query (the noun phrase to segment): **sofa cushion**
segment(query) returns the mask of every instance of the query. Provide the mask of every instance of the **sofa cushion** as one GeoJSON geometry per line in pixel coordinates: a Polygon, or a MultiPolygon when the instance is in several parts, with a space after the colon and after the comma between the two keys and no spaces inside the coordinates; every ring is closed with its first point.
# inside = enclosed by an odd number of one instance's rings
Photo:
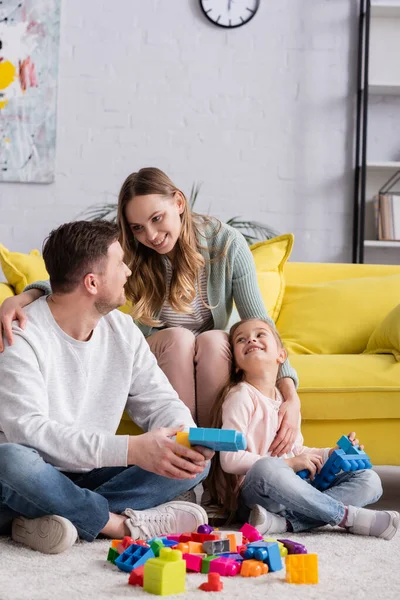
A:
{"type": "Polygon", "coordinates": [[[275,321],[278,317],[282,303],[285,289],[284,266],[290,255],[292,250],[294,239],[293,234],[284,234],[268,240],[254,244],[250,248],[252,252],[256,267],[258,283],[264,303],[271,318],[275,321]]]}
{"type": "Polygon", "coordinates": [[[13,288],[8,284],[0,282],[0,306],[4,300],[9,297],[12,297],[14,294],[13,288]]]}
{"type": "Polygon", "coordinates": [[[399,302],[400,274],[383,277],[370,277],[332,281],[322,283],[287,285],[277,325],[288,352],[298,354],[357,354],[363,352],[374,329],[382,320],[399,302]]]}
{"type": "Polygon", "coordinates": [[[400,304],[394,308],[376,328],[369,339],[365,353],[372,354],[393,354],[396,360],[400,362],[400,304]]]}
{"type": "Polygon", "coordinates": [[[14,289],[17,294],[21,293],[25,287],[29,284],[39,280],[45,280],[49,278],[48,274],[46,270],[43,258],[38,250],[32,250],[29,254],[25,254],[16,252],[11,252],[0,243],[0,263],[5,276],[8,282],[14,289]]]}

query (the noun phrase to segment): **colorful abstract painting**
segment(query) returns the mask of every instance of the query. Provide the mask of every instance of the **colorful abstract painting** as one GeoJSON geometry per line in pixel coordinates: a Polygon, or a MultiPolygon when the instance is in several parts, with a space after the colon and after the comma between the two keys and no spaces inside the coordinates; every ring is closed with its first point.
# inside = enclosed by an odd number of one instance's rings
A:
{"type": "Polygon", "coordinates": [[[56,137],[56,110],[59,36],[60,22],[60,0],[2,0],[0,4],[0,181],[49,183],[54,180],[54,172],[56,137]]]}

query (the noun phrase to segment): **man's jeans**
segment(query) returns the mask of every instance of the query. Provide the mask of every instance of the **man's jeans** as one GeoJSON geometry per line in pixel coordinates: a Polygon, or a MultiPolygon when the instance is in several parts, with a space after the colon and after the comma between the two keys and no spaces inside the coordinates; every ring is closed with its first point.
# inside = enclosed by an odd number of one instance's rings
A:
{"type": "Polygon", "coordinates": [[[13,519],[20,515],[31,519],[50,514],[60,515],[70,520],[76,527],[81,538],[88,541],[93,541],[109,520],[109,512],[120,514],[127,508],[142,510],[154,507],[171,500],[182,493],[193,488],[207,476],[210,465],[194,479],[179,480],[166,478],[149,472],[135,466],[127,467],[110,467],[95,469],[86,473],[63,473],[44,461],[36,450],[21,445],[7,443],[0,445],[0,534],[9,534],[13,519]]]}
{"type": "Polygon", "coordinates": [[[310,483],[298,477],[283,459],[266,457],[258,460],[247,474],[241,490],[240,501],[240,514],[246,514],[253,505],[258,504],[271,512],[279,514],[289,521],[295,533],[328,524],[337,526],[342,520],[345,513],[345,506],[351,505],[361,507],[376,502],[382,494],[382,487],[379,475],[370,469],[339,474],[329,488],[322,492],[313,487],[310,483]]]}

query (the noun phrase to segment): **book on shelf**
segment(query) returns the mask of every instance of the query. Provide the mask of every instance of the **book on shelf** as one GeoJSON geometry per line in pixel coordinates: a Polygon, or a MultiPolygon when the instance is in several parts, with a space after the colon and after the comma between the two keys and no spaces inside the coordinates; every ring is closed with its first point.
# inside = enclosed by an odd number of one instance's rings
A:
{"type": "Polygon", "coordinates": [[[381,194],[376,197],[377,219],[378,239],[384,241],[400,241],[400,194],[392,193],[381,194]]]}

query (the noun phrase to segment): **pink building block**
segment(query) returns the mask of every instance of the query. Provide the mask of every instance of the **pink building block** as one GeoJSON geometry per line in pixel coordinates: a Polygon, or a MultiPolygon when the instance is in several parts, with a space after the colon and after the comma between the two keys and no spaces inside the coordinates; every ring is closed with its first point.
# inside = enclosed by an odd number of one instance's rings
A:
{"type": "Polygon", "coordinates": [[[182,534],[175,534],[173,535],[168,535],[165,537],[169,540],[176,541],[178,543],[179,543],[181,535],[182,534]]]}
{"type": "Polygon", "coordinates": [[[201,572],[202,559],[203,559],[201,555],[196,555],[188,553],[183,553],[182,557],[186,562],[186,570],[188,571],[197,572],[201,572]]]}
{"type": "Polygon", "coordinates": [[[248,542],[253,542],[261,540],[263,540],[263,537],[256,528],[247,523],[242,526],[240,530],[245,537],[250,541],[248,542]]]}
{"type": "Polygon", "coordinates": [[[211,561],[210,564],[209,573],[218,573],[223,576],[236,576],[240,571],[241,566],[240,563],[231,559],[221,557],[211,561]]]}

